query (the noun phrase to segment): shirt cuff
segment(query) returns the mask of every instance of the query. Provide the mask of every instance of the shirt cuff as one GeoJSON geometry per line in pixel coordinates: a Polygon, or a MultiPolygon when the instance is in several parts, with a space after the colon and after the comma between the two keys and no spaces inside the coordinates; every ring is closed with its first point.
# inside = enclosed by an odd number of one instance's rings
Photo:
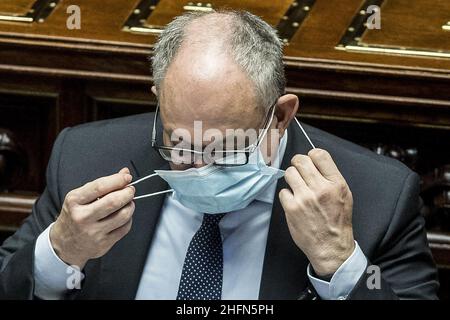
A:
{"type": "Polygon", "coordinates": [[[352,254],[337,270],[332,277],[330,282],[325,281],[312,276],[311,265],[308,265],[307,272],[309,279],[314,288],[322,300],[345,300],[357,283],[365,271],[367,266],[367,259],[355,240],[355,248],[352,254]]]}
{"type": "Polygon", "coordinates": [[[53,248],[50,241],[50,230],[54,223],[52,223],[41,233],[37,239],[34,253],[35,257],[34,262],[34,278],[35,282],[34,295],[41,299],[51,300],[62,299],[67,290],[80,289],[81,282],[84,278],[84,274],[75,266],[69,266],[58,257],[53,248]]]}

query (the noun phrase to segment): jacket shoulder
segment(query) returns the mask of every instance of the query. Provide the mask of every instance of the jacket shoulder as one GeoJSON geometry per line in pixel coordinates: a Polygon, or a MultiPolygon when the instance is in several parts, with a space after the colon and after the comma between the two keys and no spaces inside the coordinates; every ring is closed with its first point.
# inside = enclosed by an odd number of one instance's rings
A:
{"type": "MultiPolygon", "coordinates": [[[[151,134],[153,117],[151,113],[136,115],[108,120],[97,121],[71,127],[64,130],[64,139],[57,151],[60,159],[58,164],[59,182],[64,193],[87,182],[102,176],[110,175],[125,167],[132,168],[132,160],[144,157],[151,152],[151,134]]],[[[149,157],[149,162],[153,158],[149,157]]],[[[54,148],[53,153],[57,152],[54,148]]]]}
{"type": "Polygon", "coordinates": [[[70,128],[70,135],[74,138],[85,138],[87,134],[92,138],[104,135],[107,136],[117,136],[125,134],[125,136],[135,135],[136,133],[145,134],[142,130],[151,131],[151,125],[153,122],[153,117],[154,113],[145,113],[141,114],[117,118],[97,121],[81,124],[70,128]]]}

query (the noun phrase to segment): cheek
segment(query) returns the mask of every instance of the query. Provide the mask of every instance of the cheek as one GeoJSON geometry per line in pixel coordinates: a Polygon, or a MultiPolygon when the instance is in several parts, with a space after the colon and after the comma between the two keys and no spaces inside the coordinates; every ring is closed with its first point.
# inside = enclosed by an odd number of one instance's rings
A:
{"type": "Polygon", "coordinates": [[[173,170],[178,170],[178,171],[182,170],[186,170],[193,167],[191,166],[193,165],[181,164],[175,164],[171,162],[170,164],[169,162],[169,165],[172,171],[173,170]]]}
{"type": "Polygon", "coordinates": [[[262,141],[260,149],[266,163],[267,164],[271,164],[274,160],[277,154],[278,154],[278,150],[280,142],[280,138],[279,130],[275,129],[276,128],[272,128],[268,131],[267,135],[263,141],[262,141]]]}
{"type": "Polygon", "coordinates": [[[166,132],[164,130],[163,133],[163,144],[166,146],[173,146],[173,144],[170,140],[170,138],[166,132]]]}

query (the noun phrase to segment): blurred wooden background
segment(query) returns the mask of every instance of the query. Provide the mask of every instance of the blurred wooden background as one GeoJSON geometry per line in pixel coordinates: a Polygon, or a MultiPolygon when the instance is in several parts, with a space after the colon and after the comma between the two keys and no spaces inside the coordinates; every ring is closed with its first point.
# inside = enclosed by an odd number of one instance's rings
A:
{"type": "Polygon", "coordinates": [[[400,159],[422,176],[423,213],[427,220],[428,235],[435,259],[440,269],[442,298],[449,298],[450,266],[450,0],[306,0],[302,1],[220,0],[200,3],[178,0],[1,0],[0,5],[0,241],[13,232],[30,212],[32,205],[45,186],[45,169],[55,137],[65,127],[91,121],[153,111],[156,102],[150,91],[152,80],[148,58],[157,35],[173,17],[186,11],[219,8],[245,9],[259,15],[276,27],[285,43],[285,61],[288,78],[288,92],[299,95],[301,103],[300,118],[306,122],[372,149],[376,152],[400,159]],[[66,9],[75,4],[81,9],[81,29],[68,29],[66,22],[71,15],[66,9]],[[367,23],[374,14],[369,8],[373,5],[381,7],[381,29],[367,29],[367,23]]]}

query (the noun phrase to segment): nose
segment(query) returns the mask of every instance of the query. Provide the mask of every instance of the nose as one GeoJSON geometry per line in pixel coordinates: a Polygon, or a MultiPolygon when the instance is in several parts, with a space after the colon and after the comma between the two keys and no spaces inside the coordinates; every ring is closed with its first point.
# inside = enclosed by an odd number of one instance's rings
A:
{"type": "Polygon", "coordinates": [[[196,163],[192,164],[192,167],[195,168],[200,168],[206,166],[207,164],[203,162],[199,163],[196,163]]]}
{"type": "Polygon", "coordinates": [[[200,154],[195,154],[192,159],[193,161],[193,163],[191,165],[192,168],[197,168],[197,169],[205,166],[209,163],[205,162],[206,159],[209,159],[203,155],[205,154],[199,155],[200,154]]]}
{"type": "Polygon", "coordinates": [[[170,165],[173,171],[174,170],[186,170],[192,168],[199,168],[203,167],[207,165],[207,163],[202,162],[191,164],[176,164],[172,162],[171,161],[170,165]]]}

